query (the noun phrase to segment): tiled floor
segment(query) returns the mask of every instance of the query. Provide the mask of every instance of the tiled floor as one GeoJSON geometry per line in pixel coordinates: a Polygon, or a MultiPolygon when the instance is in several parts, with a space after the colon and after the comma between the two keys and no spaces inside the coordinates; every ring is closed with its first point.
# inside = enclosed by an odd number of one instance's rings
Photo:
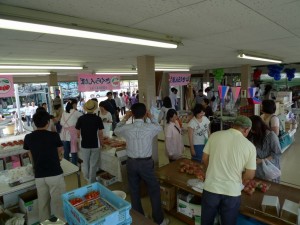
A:
{"type": "MultiPolygon", "coordinates": [[[[299,168],[300,152],[300,130],[295,135],[295,141],[291,147],[282,154],[281,165],[282,170],[281,183],[286,185],[290,185],[300,189],[300,172],[299,168]]],[[[162,166],[168,163],[167,159],[164,152],[164,142],[158,142],[159,156],[159,166],[162,166]]],[[[76,175],[73,175],[66,177],[67,191],[77,188],[77,179],[76,175]]],[[[144,197],[142,200],[145,212],[148,217],[151,217],[151,207],[150,202],[148,197],[144,197]]],[[[0,143],[11,140],[18,139],[22,139],[25,134],[20,134],[22,135],[4,137],[0,138],[0,143]]],[[[166,215],[170,220],[170,225],[181,225],[186,224],[171,216],[167,214],[166,215]]],[[[120,183],[117,183],[109,187],[110,189],[115,190],[120,189],[120,183]]],[[[186,147],[184,154],[186,157],[190,157],[189,149],[186,147]]],[[[82,185],[86,185],[86,181],[81,177],[81,181],[82,185]]],[[[130,200],[128,194],[126,200],[130,200]]]]}

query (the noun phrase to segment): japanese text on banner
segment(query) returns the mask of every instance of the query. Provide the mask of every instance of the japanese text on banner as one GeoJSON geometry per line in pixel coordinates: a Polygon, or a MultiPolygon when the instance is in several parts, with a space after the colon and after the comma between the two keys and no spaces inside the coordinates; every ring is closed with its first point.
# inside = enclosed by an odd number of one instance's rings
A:
{"type": "Polygon", "coordinates": [[[184,74],[170,73],[169,76],[169,82],[171,86],[180,86],[187,85],[189,82],[190,84],[191,74],[184,74]]]}
{"type": "Polygon", "coordinates": [[[79,75],[78,76],[78,89],[80,92],[91,91],[103,91],[107,90],[120,89],[120,76],[103,75],[85,74],[81,74],[79,75]]]}

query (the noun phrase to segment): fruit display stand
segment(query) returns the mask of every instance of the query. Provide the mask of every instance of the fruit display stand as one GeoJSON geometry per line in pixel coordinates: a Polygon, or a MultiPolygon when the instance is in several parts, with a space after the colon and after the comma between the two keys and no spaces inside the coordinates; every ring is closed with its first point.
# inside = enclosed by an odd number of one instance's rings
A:
{"type": "MultiPolygon", "coordinates": [[[[278,196],[281,208],[283,206],[285,199],[295,202],[300,202],[300,189],[295,188],[267,181],[260,180],[255,178],[255,180],[266,184],[268,188],[265,193],[262,191],[256,189],[253,194],[248,194],[242,190],[240,213],[244,215],[255,219],[262,222],[269,224],[280,224],[282,225],[293,224],[290,222],[275,216],[262,212],[262,203],[264,195],[278,196]]],[[[166,165],[159,168],[156,172],[158,178],[161,182],[166,183],[172,185],[178,189],[186,191],[196,196],[201,196],[201,193],[192,189],[192,188],[187,185],[188,180],[195,178],[195,175],[191,175],[187,173],[179,172],[182,167],[182,163],[187,159],[181,159],[166,165]]],[[[182,214],[178,213],[175,207],[169,211],[170,214],[178,218],[184,222],[188,224],[194,225],[196,221],[182,214]]]]}

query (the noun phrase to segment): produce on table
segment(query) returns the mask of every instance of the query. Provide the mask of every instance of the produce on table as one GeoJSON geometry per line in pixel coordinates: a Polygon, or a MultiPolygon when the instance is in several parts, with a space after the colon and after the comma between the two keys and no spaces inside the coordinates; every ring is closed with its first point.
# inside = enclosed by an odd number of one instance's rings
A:
{"type": "Polygon", "coordinates": [[[256,191],[254,190],[258,190],[264,193],[270,188],[270,184],[269,186],[267,183],[260,181],[252,180],[248,180],[250,181],[247,181],[243,190],[246,194],[251,195],[256,191]]]}
{"type": "Polygon", "coordinates": [[[186,173],[190,175],[195,175],[199,180],[204,181],[205,179],[205,172],[203,170],[204,168],[202,164],[194,162],[190,160],[187,159],[182,162],[180,162],[180,167],[179,171],[183,173],[186,173]]]}

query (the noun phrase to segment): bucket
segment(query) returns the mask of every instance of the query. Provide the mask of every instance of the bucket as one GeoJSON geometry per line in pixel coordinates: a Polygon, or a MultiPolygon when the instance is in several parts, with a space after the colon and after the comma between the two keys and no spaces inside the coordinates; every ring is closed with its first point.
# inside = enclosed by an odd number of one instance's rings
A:
{"type": "Polygon", "coordinates": [[[115,191],[111,191],[118,196],[123,199],[126,199],[126,193],[122,191],[118,190],[113,190],[115,191]]]}

